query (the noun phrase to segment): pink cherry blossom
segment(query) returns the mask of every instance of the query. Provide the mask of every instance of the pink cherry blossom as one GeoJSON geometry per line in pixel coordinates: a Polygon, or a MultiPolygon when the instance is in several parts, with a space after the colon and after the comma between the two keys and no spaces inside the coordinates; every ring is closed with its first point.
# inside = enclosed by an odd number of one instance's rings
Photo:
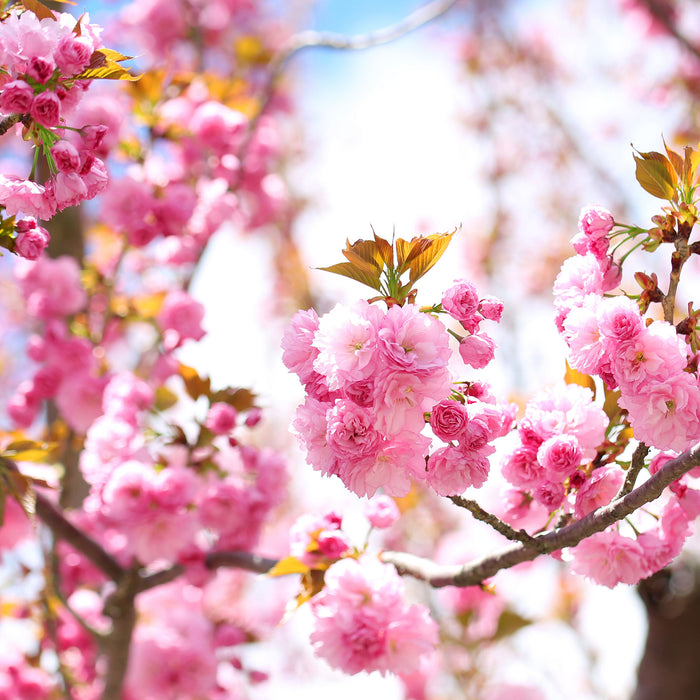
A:
{"type": "Polygon", "coordinates": [[[375,385],[375,400],[373,406],[377,429],[387,435],[394,435],[406,430],[420,432],[425,424],[425,412],[429,410],[434,401],[441,399],[449,393],[450,385],[450,377],[445,369],[425,375],[399,371],[390,371],[382,375],[375,385]]]}
{"type": "Polygon", "coordinates": [[[56,64],[63,74],[67,76],[71,76],[79,74],[82,70],[88,66],[94,48],[93,43],[89,36],[71,34],[63,37],[59,41],[53,56],[56,64]]]}
{"type": "Polygon", "coordinates": [[[537,451],[527,446],[522,446],[517,448],[506,457],[503,463],[502,472],[505,479],[515,486],[524,489],[533,489],[545,476],[545,472],[544,468],[537,459],[537,451]]]}
{"type": "Polygon", "coordinates": [[[574,473],[581,463],[582,457],[582,451],[577,438],[573,435],[555,435],[544,442],[538,449],[537,458],[552,479],[562,480],[574,473]]]}
{"type": "Polygon", "coordinates": [[[15,268],[15,274],[26,301],[28,314],[44,320],[70,315],[82,309],[86,300],[86,295],[80,280],[80,269],[75,259],[68,256],[62,256],[53,260],[41,258],[35,261],[20,261],[15,268]]]}
{"type": "Polygon", "coordinates": [[[459,346],[459,353],[464,363],[471,366],[476,369],[481,369],[487,366],[493,359],[496,345],[492,338],[485,333],[478,333],[463,338],[459,346]]]}
{"type": "Polygon", "coordinates": [[[367,378],[377,371],[378,364],[377,331],[382,319],[381,309],[366,302],[359,302],[350,307],[339,305],[320,319],[317,332],[314,337],[313,345],[319,352],[314,361],[314,369],[326,377],[330,389],[337,389],[341,386],[367,378]]]}
{"type": "Polygon", "coordinates": [[[68,173],[75,172],[80,168],[80,155],[77,148],[67,140],[64,139],[57,142],[51,149],[51,154],[59,171],[68,173]]]}
{"type": "Polygon", "coordinates": [[[476,311],[479,305],[479,297],[475,286],[465,280],[458,281],[444,293],[441,302],[442,308],[454,318],[459,321],[468,321],[473,318],[476,311]]]}
{"type": "Polygon", "coordinates": [[[323,658],[332,666],[350,674],[375,671],[400,673],[413,670],[422,657],[430,653],[437,642],[437,627],[423,606],[405,604],[403,583],[393,567],[365,556],[362,560],[344,559],[332,565],[326,573],[324,590],[312,599],[311,606],[314,617],[314,628],[311,634],[311,641],[316,654],[323,658]]]}
{"type": "Polygon", "coordinates": [[[587,577],[596,583],[612,588],[619,583],[636,584],[645,574],[644,551],[638,541],[622,536],[615,529],[597,533],[583,540],[575,547],[570,550],[573,556],[571,567],[573,572],[587,577]]]}
{"type": "Polygon", "coordinates": [[[563,502],[566,494],[563,484],[559,481],[544,480],[538,483],[534,491],[534,498],[537,502],[546,507],[548,511],[552,512],[559,508],[563,502]]]}
{"type": "Polygon", "coordinates": [[[488,476],[490,467],[488,460],[484,455],[477,451],[473,451],[448,446],[439,449],[430,455],[427,468],[428,473],[427,478],[428,483],[440,496],[460,495],[469,487],[480,488],[485,482],[488,476]]]}
{"type": "Polygon", "coordinates": [[[34,96],[34,92],[31,86],[25,80],[16,80],[5,84],[2,88],[0,95],[0,110],[7,114],[23,114],[28,113],[31,107],[34,96]]]}
{"type": "Polygon", "coordinates": [[[30,110],[30,114],[33,119],[44,127],[54,127],[58,125],[61,117],[61,112],[62,108],[61,101],[55,93],[50,91],[44,91],[34,97],[30,110]]]}
{"type": "Polygon", "coordinates": [[[446,443],[454,440],[460,441],[464,436],[469,418],[466,407],[457,401],[449,399],[444,399],[433,406],[430,418],[430,423],[435,435],[446,443]]]}
{"type": "Polygon", "coordinates": [[[403,497],[407,495],[411,488],[411,480],[425,480],[425,456],[430,445],[430,438],[411,432],[399,434],[384,442],[377,453],[354,463],[338,461],[336,472],[348,489],[360,496],[373,496],[380,487],[389,496],[403,497]]]}
{"type": "Polygon", "coordinates": [[[157,316],[158,323],[163,331],[164,339],[164,344],[167,350],[172,350],[188,339],[199,340],[204,336],[205,332],[201,325],[204,317],[204,308],[202,304],[194,299],[186,291],[176,290],[168,294],[157,316]]]}
{"type": "Polygon", "coordinates": [[[429,372],[446,367],[450,356],[449,337],[442,323],[430,314],[420,312],[416,305],[408,304],[403,307],[397,305],[388,309],[378,333],[380,351],[387,365],[395,369],[411,372],[429,372]]]}
{"type": "Polygon", "coordinates": [[[77,172],[58,172],[49,183],[51,187],[50,191],[56,204],[57,211],[61,211],[68,207],[77,205],[82,201],[87,198],[88,193],[86,184],[77,172]]]}
{"type": "Polygon", "coordinates": [[[20,256],[28,260],[35,260],[39,258],[44,249],[48,246],[50,239],[49,233],[45,228],[38,226],[36,220],[32,218],[26,218],[16,222],[17,237],[16,235],[14,250],[20,256]]]}
{"type": "Polygon", "coordinates": [[[219,435],[225,435],[230,433],[235,428],[238,413],[234,407],[226,403],[218,402],[211,405],[206,418],[205,425],[212,433],[219,435]]]}
{"type": "Polygon", "coordinates": [[[365,516],[373,527],[381,529],[388,528],[400,518],[400,512],[395,500],[385,495],[376,495],[369,500],[364,506],[364,512],[365,516]]]}
{"type": "Polygon", "coordinates": [[[5,208],[7,215],[16,215],[21,212],[29,216],[44,220],[51,219],[56,210],[55,201],[47,194],[45,189],[42,185],[17,177],[6,177],[0,173],[0,202],[5,208]]]}
{"type": "Polygon", "coordinates": [[[594,206],[592,207],[584,207],[581,211],[578,223],[579,230],[589,237],[593,238],[606,237],[610,232],[614,224],[614,220],[610,211],[602,207],[594,206]]]}
{"type": "Polygon", "coordinates": [[[319,354],[319,350],[313,344],[315,334],[319,326],[319,320],[314,308],[308,310],[298,311],[294,316],[285,330],[281,343],[283,351],[282,360],[287,369],[297,375],[302,383],[306,383],[311,377],[314,371],[313,366],[314,361],[319,354]]]}
{"type": "Polygon", "coordinates": [[[600,507],[609,503],[618,492],[623,482],[623,472],[615,465],[595,469],[590,477],[579,489],[576,497],[574,513],[577,518],[581,518],[600,507]]]}
{"type": "Polygon", "coordinates": [[[618,402],[620,406],[628,410],[631,424],[636,438],[662,450],[672,450],[681,452],[690,447],[700,438],[700,387],[696,378],[686,372],[681,372],[667,378],[663,383],[648,383],[638,387],[636,393],[630,394],[623,393],[618,402]]]}

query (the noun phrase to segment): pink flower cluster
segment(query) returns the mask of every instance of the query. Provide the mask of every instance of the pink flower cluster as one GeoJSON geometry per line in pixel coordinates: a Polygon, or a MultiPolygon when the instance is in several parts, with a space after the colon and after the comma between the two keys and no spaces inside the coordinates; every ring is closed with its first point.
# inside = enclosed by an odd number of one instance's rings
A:
{"type": "Polygon", "coordinates": [[[43,333],[30,336],[27,353],[30,359],[40,365],[31,378],[22,382],[8,404],[8,412],[14,423],[24,429],[32,424],[45,400],[54,399],[71,427],[78,432],[84,432],[93,420],[99,415],[102,392],[105,381],[101,375],[92,345],[88,339],[72,335],[69,329],[70,317],[84,309],[87,297],[81,283],[79,266],[73,258],[64,255],[54,260],[43,257],[35,261],[19,261],[15,268],[15,275],[21,292],[25,299],[27,315],[45,322],[43,333]]]}
{"type": "Polygon", "coordinates": [[[446,401],[452,390],[451,377],[447,367],[450,358],[449,335],[440,320],[410,304],[390,307],[386,312],[366,302],[359,302],[349,307],[339,305],[319,320],[314,310],[297,312],[282,341],[284,364],[304,382],[308,398],[297,412],[293,427],[307,451],[307,462],[326,475],[336,474],[355,494],[372,496],[380,486],[390,495],[406,495],[412,480],[426,481],[441,494],[461,493],[469,486],[482,486],[488,472],[489,441],[503,432],[505,420],[502,411],[473,397],[467,409],[459,401],[446,401]],[[431,441],[423,432],[429,411],[436,411],[433,427],[438,426],[438,437],[459,442],[437,451],[425,465],[431,441]],[[463,432],[453,431],[447,439],[448,414],[461,413],[463,432]]]}
{"type": "Polygon", "coordinates": [[[163,250],[170,263],[194,262],[209,238],[226,222],[249,231],[274,220],[286,206],[288,197],[283,181],[270,170],[281,148],[272,119],[263,119],[247,146],[243,164],[238,155],[249,126],[246,115],[194,90],[162,103],[157,114],[160,128],[166,136],[171,131],[185,131],[177,140],[167,139],[168,160],[153,156],[141,167],[134,166],[105,196],[103,217],[115,231],[125,234],[131,246],[143,247],[160,237],[173,238],[163,250]]]}
{"type": "MultiPolygon", "coordinates": [[[[700,490],[692,487],[693,477],[686,475],[671,486],[671,492],[667,497],[652,527],[639,532],[642,528],[638,527],[633,536],[623,535],[618,525],[589,537],[570,550],[572,558],[572,571],[585,576],[597,583],[611,588],[619,583],[634,584],[670,564],[679,553],[685,541],[692,533],[692,524],[700,513],[700,490]]],[[[651,461],[650,471],[654,472],[664,463],[676,455],[672,453],[661,453],[651,461]]]]}
{"type": "Polygon", "coordinates": [[[25,657],[12,653],[4,656],[0,663],[0,700],[15,700],[19,698],[29,698],[40,700],[47,698],[56,690],[56,683],[49,673],[40,667],[29,665],[25,657]]]}
{"type": "Polygon", "coordinates": [[[450,351],[446,329],[434,316],[420,312],[414,305],[394,306],[384,312],[376,305],[359,302],[350,307],[337,306],[320,320],[313,310],[296,313],[282,341],[284,363],[305,385],[308,396],[297,412],[294,428],[307,450],[307,460],[318,471],[339,476],[348,488],[359,495],[372,495],[381,486],[390,495],[406,495],[412,479],[425,480],[425,457],[431,441],[421,433],[425,425],[424,413],[450,392],[450,377],[447,367],[450,351]]]}
{"type": "Polygon", "coordinates": [[[465,363],[477,369],[483,368],[493,359],[496,346],[492,338],[484,331],[480,330],[480,324],[484,320],[500,321],[503,309],[503,302],[497,298],[489,296],[480,298],[474,285],[464,280],[459,280],[444,293],[441,303],[442,309],[459,322],[469,334],[461,340],[459,349],[460,355],[465,363]]]}
{"type": "Polygon", "coordinates": [[[539,393],[528,403],[523,417],[518,424],[519,445],[504,458],[502,469],[503,476],[522,494],[517,508],[512,508],[506,519],[516,522],[525,518],[533,503],[541,507],[545,514],[560,510],[565,513],[573,513],[579,517],[610,501],[621,484],[622,474],[618,468],[600,468],[590,474],[583,468],[596,454],[596,449],[604,440],[608,419],[603,410],[592,402],[593,396],[590,390],[575,384],[557,386],[539,393]]]}
{"type": "Polygon", "coordinates": [[[138,609],[145,619],[136,627],[130,653],[125,689],[125,700],[160,700],[164,698],[176,698],[184,700],[193,700],[218,697],[216,675],[217,667],[215,626],[203,613],[203,591],[179,581],[142,594],[138,601],[138,609]],[[158,611],[159,615],[153,615],[153,611],[158,611]]]}
{"type": "Polygon", "coordinates": [[[620,390],[619,406],[627,410],[636,437],[652,447],[682,451],[700,439],[700,384],[696,374],[687,370],[691,358],[686,344],[671,324],[657,320],[648,323],[642,318],[637,303],[625,296],[606,297],[603,293],[613,288],[604,282],[605,272],[598,265],[601,259],[591,251],[604,251],[607,246],[607,235],[612,225],[612,217],[602,209],[584,210],[581,219],[580,232],[574,239],[579,255],[566,261],[555,284],[560,330],[569,347],[570,364],[580,372],[602,376],[608,388],[620,390]]]}
{"type": "Polygon", "coordinates": [[[350,551],[351,546],[346,534],[341,530],[342,524],[342,517],[335,512],[331,511],[322,515],[310,514],[304,514],[296,520],[290,531],[290,555],[298,559],[308,566],[313,567],[323,561],[335,561],[350,551]]]}
{"type": "Polygon", "coordinates": [[[332,565],[326,573],[324,589],[311,600],[311,607],[314,618],[314,628],[310,636],[315,652],[332,666],[350,674],[355,674],[361,671],[387,673],[409,673],[417,668],[422,658],[431,653],[438,640],[437,626],[423,605],[407,605],[404,599],[404,585],[394,567],[367,556],[360,559],[346,558],[332,565]]]}
{"type": "Polygon", "coordinates": [[[49,162],[53,175],[44,186],[18,177],[0,176],[0,203],[8,216],[24,215],[28,218],[18,222],[14,252],[34,260],[49,241],[44,230],[36,227],[35,218],[48,220],[58,211],[95,196],[107,185],[107,174],[104,164],[95,154],[107,128],[101,125],[88,126],[67,136],[61,128],[75,108],[90,82],[75,79],[89,64],[94,51],[100,47],[100,28],[90,24],[86,14],[80,21],[76,32],[76,20],[69,14],[57,12],[55,20],[48,18],[40,20],[31,12],[12,10],[0,25],[0,64],[4,70],[0,93],[0,111],[6,115],[20,115],[43,129],[35,135],[46,152],[50,151],[49,162]]]}

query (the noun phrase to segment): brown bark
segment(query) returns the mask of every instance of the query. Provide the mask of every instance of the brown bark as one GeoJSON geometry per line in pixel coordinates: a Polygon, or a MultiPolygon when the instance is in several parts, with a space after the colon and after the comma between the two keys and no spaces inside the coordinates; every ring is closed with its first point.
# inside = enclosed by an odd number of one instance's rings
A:
{"type": "Polygon", "coordinates": [[[671,569],[665,569],[638,584],[638,592],[646,608],[649,625],[645,649],[638,671],[638,684],[632,700],[697,700],[700,696],[700,564],[696,562],[676,566],[671,569]]]}

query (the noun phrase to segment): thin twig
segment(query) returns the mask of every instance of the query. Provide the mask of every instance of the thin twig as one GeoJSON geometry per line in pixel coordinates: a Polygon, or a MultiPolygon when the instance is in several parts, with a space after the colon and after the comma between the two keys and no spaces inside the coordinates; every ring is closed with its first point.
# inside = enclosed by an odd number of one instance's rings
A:
{"type": "MultiPolygon", "coordinates": [[[[460,496],[451,496],[450,499],[457,505],[470,511],[476,519],[489,525],[509,540],[523,543],[540,550],[542,545],[539,540],[522,529],[517,531],[495,515],[485,510],[475,501],[466,499],[460,496]]],[[[540,553],[546,553],[544,550],[540,553]]]]}
{"type": "Polygon", "coordinates": [[[644,5],[651,16],[655,20],[686,50],[700,60],[700,49],[695,45],[683,34],[680,31],[676,25],[671,19],[667,3],[658,3],[657,0],[642,0],[642,4],[644,5]]]}
{"type": "Polygon", "coordinates": [[[640,441],[633,455],[630,466],[628,470],[623,484],[614,500],[618,500],[631,492],[634,487],[637,478],[644,465],[644,460],[650,448],[640,441]]]}

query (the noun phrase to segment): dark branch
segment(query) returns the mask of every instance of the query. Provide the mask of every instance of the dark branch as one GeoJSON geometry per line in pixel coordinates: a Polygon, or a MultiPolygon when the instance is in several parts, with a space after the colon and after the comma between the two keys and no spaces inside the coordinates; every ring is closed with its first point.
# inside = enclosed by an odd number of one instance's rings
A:
{"type": "MultiPolygon", "coordinates": [[[[565,527],[536,536],[543,550],[549,553],[567,547],[574,546],[586,538],[605,529],[661,495],[664,489],[693,468],[700,465],[700,442],[690,450],[668,462],[655,474],[627,495],[565,527]]],[[[522,543],[507,548],[468,564],[445,566],[423,558],[397,552],[385,552],[381,558],[386,562],[393,563],[402,574],[408,574],[425,581],[435,587],[477,585],[499,571],[536,558],[541,553],[530,545],[522,543]]]]}
{"type": "Polygon", "coordinates": [[[518,542],[521,542],[533,547],[539,551],[541,547],[540,541],[522,529],[516,532],[516,530],[493,514],[483,509],[477,502],[466,499],[460,496],[451,496],[450,499],[457,505],[470,511],[475,518],[489,525],[498,532],[508,539],[518,542]]]}
{"type": "Polygon", "coordinates": [[[94,540],[71,523],[58,508],[42,494],[36,493],[36,515],[52,532],[55,538],[63,540],[85,555],[91,562],[112,580],[117,581],[122,577],[124,570],[117,561],[94,540]]]}
{"type": "Polygon", "coordinates": [[[616,501],[631,492],[634,487],[637,478],[644,465],[644,460],[650,448],[640,441],[633,455],[630,466],[628,470],[623,484],[615,499],[616,501]]]}

